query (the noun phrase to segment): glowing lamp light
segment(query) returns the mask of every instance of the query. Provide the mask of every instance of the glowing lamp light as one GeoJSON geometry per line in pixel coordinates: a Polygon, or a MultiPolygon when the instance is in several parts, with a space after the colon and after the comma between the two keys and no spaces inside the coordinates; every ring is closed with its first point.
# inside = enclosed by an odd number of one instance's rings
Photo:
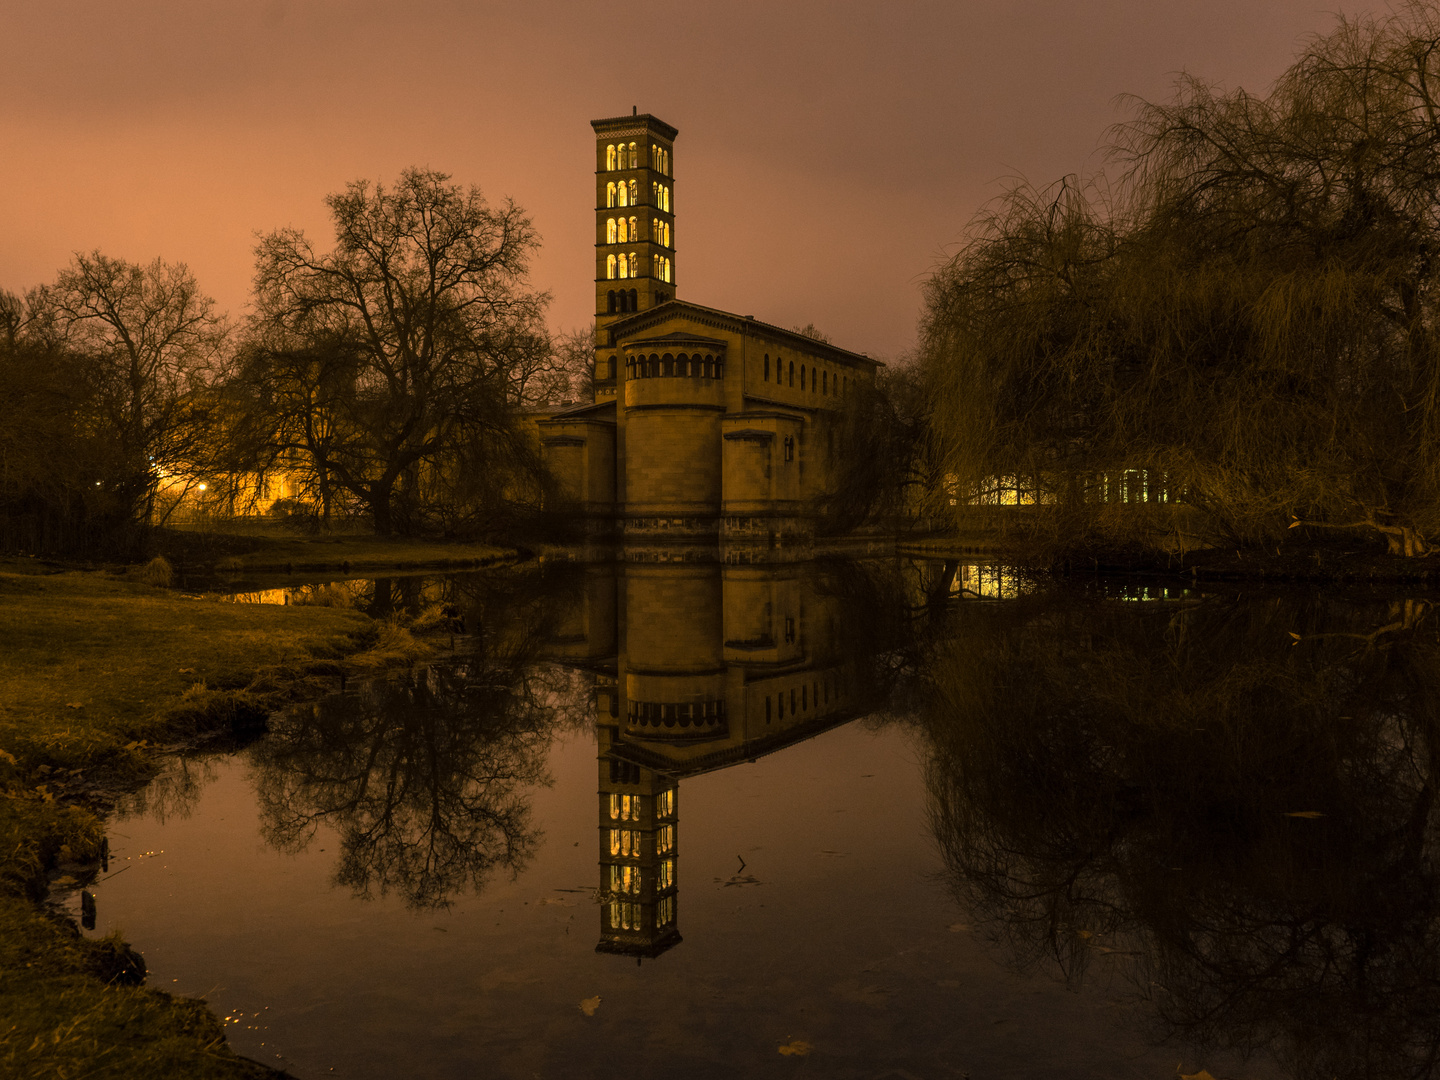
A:
{"type": "Polygon", "coordinates": [[[200,483],[198,486],[198,490],[202,492],[207,491],[207,485],[204,483],[200,483]]]}

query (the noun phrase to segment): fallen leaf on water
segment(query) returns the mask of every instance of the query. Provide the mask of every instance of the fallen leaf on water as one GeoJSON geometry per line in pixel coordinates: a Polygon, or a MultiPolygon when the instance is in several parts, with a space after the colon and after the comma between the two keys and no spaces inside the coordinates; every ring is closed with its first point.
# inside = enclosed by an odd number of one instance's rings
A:
{"type": "Polygon", "coordinates": [[[66,703],[66,707],[72,709],[80,709],[84,707],[83,703],[77,702],[69,702],[71,703],[66,703]]]}
{"type": "Polygon", "coordinates": [[[783,1045],[778,1048],[778,1052],[783,1055],[790,1056],[806,1056],[810,1054],[814,1047],[807,1042],[800,1040],[795,1040],[787,1044],[783,1045]]]}
{"type": "Polygon", "coordinates": [[[1093,932],[1086,930],[1075,931],[1080,938],[1087,940],[1093,936],[1093,932]]]}
{"type": "Polygon", "coordinates": [[[1197,1074],[1180,1074],[1180,1080],[1216,1080],[1207,1070],[1202,1069],[1197,1074]]]}
{"type": "Polygon", "coordinates": [[[579,1004],[580,1010],[587,1016],[593,1016],[598,1009],[601,1002],[601,997],[597,995],[593,997],[582,1000],[579,1004]]]}
{"type": "Polygon", "coordinates": [[[947,929],[951,932],[961,932],[969,929],[969,925],[962,922],[957,922],[950,925],[947,929]]]}
{"type": "Polygon", "coordinates": [[[1325,816],[1322,812],[1316,811],[1298,811],[1296,812],[1286,812],[1284,816],[1296,818],[1309,819],[1316,819],[1325,816]]]}
{"type": "Polygon", "coordinates": [[[194,673],[196,669],[192,667],[187,667],[185,668],[179,668],[178,671],[180,673],[194,673]]]}

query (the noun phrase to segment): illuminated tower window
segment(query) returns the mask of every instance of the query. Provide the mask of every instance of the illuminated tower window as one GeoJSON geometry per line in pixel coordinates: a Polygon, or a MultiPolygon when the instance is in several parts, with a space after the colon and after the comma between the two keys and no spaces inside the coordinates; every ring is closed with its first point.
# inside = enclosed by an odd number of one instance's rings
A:
{"type": "Polygon", "coordinates": [[[612,254],[607,256],[606,266],[607,270],[606,275],[608,280],[616,278],[617,260],[616,256],[612,254]]]}
{"type": "Polygon", "coordinates": [[[622,181],[618,186],[618,206],[625,207],[629,204],[629,187],[622,181]]]}
{"type": "Polygon", "coordinates": [[[606,234],[606,243],[613,244],[617,242],[617,223],[614,217],[607,219],[606,234]]]}
{"type": "Polygon", "coordinates": [[[606,167],[607,171],[615,171],[616,167],[616,148],[614,144],[609,144],[606,149],[606,167]]]}
{"type": "Polygon", "coordinates": [[[607,184],[607,197],[606,206],[612,208],[616,205],[617,195],[617,186],[613,181],[607,184]]]}

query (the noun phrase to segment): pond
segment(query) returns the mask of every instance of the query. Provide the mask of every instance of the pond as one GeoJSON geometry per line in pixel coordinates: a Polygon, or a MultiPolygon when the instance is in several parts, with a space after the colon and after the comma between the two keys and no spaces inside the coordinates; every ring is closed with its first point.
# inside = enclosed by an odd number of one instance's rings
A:
{"type": "Polygon", "coordinates": [[[1440,640],[1423,598],[1310,592],[1213,592],[1143,581],[1077,587],[992,567],[903,559],[761,567],[681,564],[557,565],[255,593],[249,601],[350,603],[380,611],[444,605],[456,620],[455,653],[425,670],[361,684],[273,717],[267,734],[238,752],[180,757],[114,816],[93,934],[119,930],[146,957],[150,985],[210,1001],[238,1051],[305,1077],[496,1076],[1156,1077],[1207,1072],[1217,1077],[1424,1076],[1440,1045],[1440,910],[1433,775],[1440,753],[1440,640]]]}

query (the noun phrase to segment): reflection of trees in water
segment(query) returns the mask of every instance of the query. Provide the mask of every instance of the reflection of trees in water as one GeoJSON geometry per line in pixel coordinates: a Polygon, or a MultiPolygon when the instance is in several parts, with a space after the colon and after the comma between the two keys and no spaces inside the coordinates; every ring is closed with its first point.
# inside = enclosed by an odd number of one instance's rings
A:
{"type": "Polygon", "coordinates": [[[477,601],[487,614],[462,659],[363,686],[275,718],[270,735],[253,749],[264,835],[283,851],[303,850],[322,822],[338,830],[341,849],[337,880],[364,896],[398,889],[412,906],[441,906],[467,884],[478,889],[496,871],[518,872],[532,856],[541,838],[530,819],[529,788],[549,782],[544,760],[555,733],[583,716],[585,693],[573,674],[537,663],[553,606],[539,593],[528,602],[520,598],[502,620],[487,594],[477,601]]]}
{"type": "Polygon", "coordinates": [[[162,824],[171,819],[188,819],[197,805],[203,788],[214,780],[217,774],[213,756],[206,754],[178,753],[164,759],[156,776],[141,789],[121,795],[116,801],[115,812],[119,819],[150,817],[162,824]]]}
{"type": "Polygon", "coordinates": [[[1434,788],[1440,756],[1440,658],[1434,626],[1415,604],[1353,604],[1313,597],[1229,603],[1210,600],[1183,607],[1043,600],[965,607],[933,662],[928,723],[935,750],[929,777],[933,823],[958,895],[1024,965],[1056,963],[1075,982],[1103,955],[1122,966],[1170,1036],[1247,1051],[1266,1046],[1299,1078],[1429,1076],[1440,1052],[1440,882],[1434,788]]]}

